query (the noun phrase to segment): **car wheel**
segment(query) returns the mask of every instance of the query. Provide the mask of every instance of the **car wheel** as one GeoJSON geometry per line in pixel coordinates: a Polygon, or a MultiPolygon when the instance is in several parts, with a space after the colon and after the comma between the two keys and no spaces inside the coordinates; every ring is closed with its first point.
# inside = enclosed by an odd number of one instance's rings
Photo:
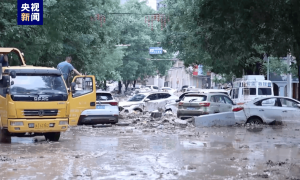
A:
{"type": "Polygon", "coordinates": [[[169,109],[165,110],[165,114],[166,113],[169,112],[167,113],[172,113],[172,109],[169,109]]]}
{"type": "Polygon", "coordinates": [[[254,117],[255,118],[250,118],[246,123],[246,124],[253,125],[263,124],[262,120],[260,118],[254,117]]]}
{"type": "Polygon", "coordinates": [[[47,133],[44,135],[46,139],[46,140],[53,141],[58,141],[60,137],[60,132],[50,132],[52,133],[47,133]]]}
{"type": "Polygon", "coordinates": [[[142,110],[140,109],[135,109],[134,112],[138,113],[142,113],[142,110]]]}

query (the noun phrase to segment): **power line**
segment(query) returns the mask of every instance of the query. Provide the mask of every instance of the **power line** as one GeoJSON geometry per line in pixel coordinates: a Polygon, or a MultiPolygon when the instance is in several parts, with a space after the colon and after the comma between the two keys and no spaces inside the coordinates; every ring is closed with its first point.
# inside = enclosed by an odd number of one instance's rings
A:
{"type": "Polygon", "coordinates": [[[170,60],[175,61],[179,59],[154,59],[144,58],[147,60],[170,60]]]}
{"type": "Polygon", "coordinates": [[[116,13],[112,12],[114,13],[97,13],[100,14],[104,14],[119,15],[163,15],[165,14],[154,13],[148,14],[134,13],[116,13]]]}

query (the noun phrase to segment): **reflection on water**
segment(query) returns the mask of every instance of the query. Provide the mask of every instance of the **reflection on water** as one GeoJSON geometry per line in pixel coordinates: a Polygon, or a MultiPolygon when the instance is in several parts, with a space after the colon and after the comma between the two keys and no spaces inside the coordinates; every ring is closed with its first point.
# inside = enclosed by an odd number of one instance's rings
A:
{"type": "MultiPolygon", "coordinates": [[[[92,169],[89,177],[100,177],[104,179],[194,179],[196,177],[203,179],[224,179],[228,178],[239,179],[241,175],[249,174],[262,173],[269,170],[266,163],[270,160],[273,162],[286,162],[283,164],[299,163],[299,154],[300,154],[298,137],[300,132],[295,126],[263,126],[259,127],[216,127],[198,128],[187,136],[181,134],[147,133],[134,133],[136,132],[117,134],[119,133],[111,134],[107,133],[97,134],[100,130],[89,129],[85,131],[81,131],[70,130],[69,132],[63,133],[60,142],[46,142],[43,137],[31,138],[22,138],[12,137],[12,144],[0,144],[0,153],[8,154],[8,157],[17,159],[18,164],[8,163],[4,164],[0,162],[0,176],[11,178],[19,178],[25,173],[29,176],[33,171],[37,178],[48,178],[63,177],[66,179],[76,179],[74,174],[84,174],[87,169],[92,169]],[[13,167],[21,167],[20,162],[31,168],[17,171],[8,175],[4,172],[12,171],[13,167]],[[57,166],[54,171],[48,171],[53,165],[57,166]],[[38,165],[43,163],[43,168],[38,165]],[[23,156],[25,159],[18,159],[23,156]],[[27,160],[30,158],[34,160],[27,160]]],[[[293,166],[292,173],[297,173],[297,166],[293,166]]],[[[113,128],[107,128],[102,131],[113,131],[113,128]]],[[[85,177],[81,175],[77,177],[85,177]]]]}

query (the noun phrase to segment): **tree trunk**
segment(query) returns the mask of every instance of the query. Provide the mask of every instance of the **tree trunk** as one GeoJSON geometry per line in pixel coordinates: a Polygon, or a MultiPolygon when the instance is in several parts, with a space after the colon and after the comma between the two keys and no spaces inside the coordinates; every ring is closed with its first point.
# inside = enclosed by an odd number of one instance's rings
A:
{"type": "Polygon", "coordinates": [[[128,86],[130,82],[128,79],[127,81],[125,81],[124,85],[125,83],[125,91],[127,91],[128,90],[128,86]]]}
{"type": "Polygon", "coordinates": [[[105,92],[107,90],[106,81],[105,79],[104,81],[104,86],[103,87],[105,92]]]}
{"type": "Polygon", "coordinates": [[[133,84],[133,88],[135,88],[136,80],[134,80],[133,84]]]}
{"type": "Polygon", "coordinates": [[[121,94],[122,85],[121,81],[118,81],[118,87],[119,89],[118,94],[121,94]]]}
{"type": "Polygon", "coordinates": [[[298,95],[297,99],[300,100],[300,64],[299,66],[300,61],[299,63],[297,58],[296,62],[297,60],[298,74],[298,95]]]}

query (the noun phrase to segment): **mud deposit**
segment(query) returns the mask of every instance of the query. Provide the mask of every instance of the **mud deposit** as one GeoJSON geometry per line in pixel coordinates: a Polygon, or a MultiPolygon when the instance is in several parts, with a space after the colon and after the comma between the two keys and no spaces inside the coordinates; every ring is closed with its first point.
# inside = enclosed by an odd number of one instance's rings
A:
{"type": "Polygon", "coordinates": [[[0,179],[79,179],[185,179],[203,179],[207,180],[220,179],[288,179],[292,180],[300,179],[300,163],[299,124],[286,124],[282,126],[274,126],[246,127],[242,126],[230,127],[214,127],[196,128],[190,123],[182,122],[171,116],[165,116],[155,119],[145,115],[133,115],[120,120],[123,124],[118,126],[94,128],[89,126],[74,127],[62,134],[60,141],[55,143],[45,141],[44,137],[28,138],[22,138],[12,137],[12,144],[0,144],[0,179]]]}

